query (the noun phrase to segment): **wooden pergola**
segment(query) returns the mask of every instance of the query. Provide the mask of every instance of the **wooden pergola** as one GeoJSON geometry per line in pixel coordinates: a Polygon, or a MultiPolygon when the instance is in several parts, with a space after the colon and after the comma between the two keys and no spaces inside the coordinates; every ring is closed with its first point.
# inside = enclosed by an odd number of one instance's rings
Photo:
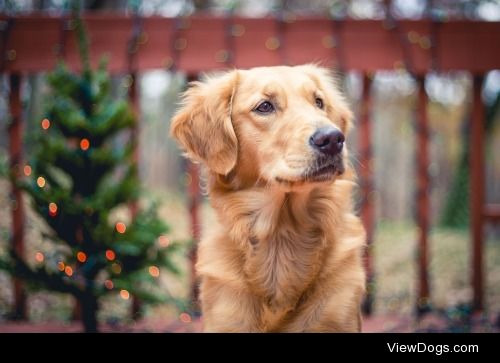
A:
{"type": "MultiPolygon", "coordinates": [[[[295,64],[317,62],[345,71],[356,70],[363,74],[362,106],[359,125],[360,159],[361,215],[368,233],[367,265],[369,290],[365,311],[371,312],[373,272],[371,253],[375,223],[373,199],[371,92],[372,75],[379,70],[406,70],[417,80],[418,98],[416,124],[417,218],[419,246],[418,257],[419,274],[417,310],[422,311],[427,306],[430,295],[428,276],[428,240],[430,225],[429,130],[427,111],[428,101],[424,86],[425,75],[429,72],[464,70],[473,74],[473,98],[470,139],[471,269],[471,281],[474,292],[473,304],[476,311],[483,309],[483,227],[485,222],[500,222],[500,205],[485,205],[484,196],[484,123],[485,115],[481,92],[485,72],[500,68],[500,22],[418,20],[402,21],[391,18],[381,21],[288,16],[277,18],[248,18],[204,15],[176,18],[149,17],[143,18],[112,14],[84,15],[91,42],[91,59],[95,64],[103,54],[109,55],[109,71],[115,74],[130,74],[134,81],[138,72],[155,69],[185,72],[191,80],[201,72],[231,67],[244,68],[265,65],[295,64]]],[[[20,85],[24,75],[52,70],[59,58],[75,69],[80,67],[72,20],[68,17],[33,15],[10,17],[0,15],[0,73],[9,75],[10,83],[9,103],[11,118],[9,129],[11,171],[18,176],[23,165],[22,141],[23,127],[20,85]]],[[[12,242],[19,254],[23,251],[24,212],[21,192],[13,184],[12,242]]],[[[189,188],[192,229],[195,239],[199,238],[198,221],[199,196],[196,167],[189,166],[192,182],[189,188]]],[[[25,314],[23,287],[15,281],[16,314],[22,318],[25,314]]],[[[132,82],[129,95],[138,114],[136,83],[132,82]]]]}

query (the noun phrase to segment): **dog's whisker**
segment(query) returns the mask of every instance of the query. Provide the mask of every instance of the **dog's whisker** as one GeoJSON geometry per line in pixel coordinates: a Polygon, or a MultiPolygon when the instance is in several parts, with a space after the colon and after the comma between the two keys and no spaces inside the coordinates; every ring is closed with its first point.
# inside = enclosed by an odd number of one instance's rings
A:
{"type": "Polygon", "coordinates": [[[349,156],[350,156],[351,161],[356,163],[359,166],[365,169],[366,165],[360,161],[358,157],[359,153],[356,153],[351,151],[349,156]]]}

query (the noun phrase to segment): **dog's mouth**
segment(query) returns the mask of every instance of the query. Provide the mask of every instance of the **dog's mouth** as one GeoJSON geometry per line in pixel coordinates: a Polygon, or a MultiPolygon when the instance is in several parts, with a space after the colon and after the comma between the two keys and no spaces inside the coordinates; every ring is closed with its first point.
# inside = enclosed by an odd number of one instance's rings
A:
{"type": "Polygon", "coordinates": [[[299,177],[295,178],[287,178],[277,177],[275,178],[277,182],[287,184],[298,184],[319,182],[323,182],[333,180],[337,176],[341,175],[345,172],[345,168],[342,157],[337,157],[327,160],[317,160],[315,165],[311,166],[304,171],[299,177]]]}
{"type": "Polygon", "coordinates": [[[313,169],[305,173],[304,178],[306,180],[316,181],[329,180],[336,176],[343,174],[345,170],[344,166],[342,161],[330,164],[322,166],[318,168],[313,169]]]}

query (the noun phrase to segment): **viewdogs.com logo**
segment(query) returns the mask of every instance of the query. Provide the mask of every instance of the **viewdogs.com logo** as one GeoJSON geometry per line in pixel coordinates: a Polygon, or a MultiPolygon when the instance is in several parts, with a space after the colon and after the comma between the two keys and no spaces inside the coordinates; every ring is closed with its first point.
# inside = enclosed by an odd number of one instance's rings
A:
{"type": "Polygon", "coordinates": [[[387,343],[388,350],[392,353],[432,353],[438,355],[442,355],[443,353],[447,353],[458,352],[456,353],[478,352],[479,350],[478,345],[459,345],[455,345],[451,346],[446,344],[428,344],[420,342],[419,343],[411,344],[387,343]]]}

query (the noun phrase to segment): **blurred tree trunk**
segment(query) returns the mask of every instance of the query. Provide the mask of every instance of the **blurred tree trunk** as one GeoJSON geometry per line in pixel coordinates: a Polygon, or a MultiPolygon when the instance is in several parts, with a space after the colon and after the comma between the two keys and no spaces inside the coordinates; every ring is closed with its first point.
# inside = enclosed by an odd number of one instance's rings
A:
{"type": "MultiPolygon", "coordinates": [[[[441,225],[445,227],[460,228],[467,228],[469,225],[469,181],[470,173],[469,158],[470,142],[469,138],[470,128],[470,116],[468,115],[465,121],[462,134],[463,146],[461,154],[457,164],[452,183],[451,190],[444,205],[441,220],[441,225]]],[[[486,113],[485,128],[486,140],[493,131],[495,116],[500,104],[500,93],[499,91],[493,103],[487,107],[486,113]]]]}
{"type": "Polygon", "coordinates": [[[84,331],[87,333],[98,333],[97,324],[97,319],[98,303],[96,298],[91,294],[86,294],[80,301],[81,306],[81,310],[82,322],[84,326],[84,331]]]}

